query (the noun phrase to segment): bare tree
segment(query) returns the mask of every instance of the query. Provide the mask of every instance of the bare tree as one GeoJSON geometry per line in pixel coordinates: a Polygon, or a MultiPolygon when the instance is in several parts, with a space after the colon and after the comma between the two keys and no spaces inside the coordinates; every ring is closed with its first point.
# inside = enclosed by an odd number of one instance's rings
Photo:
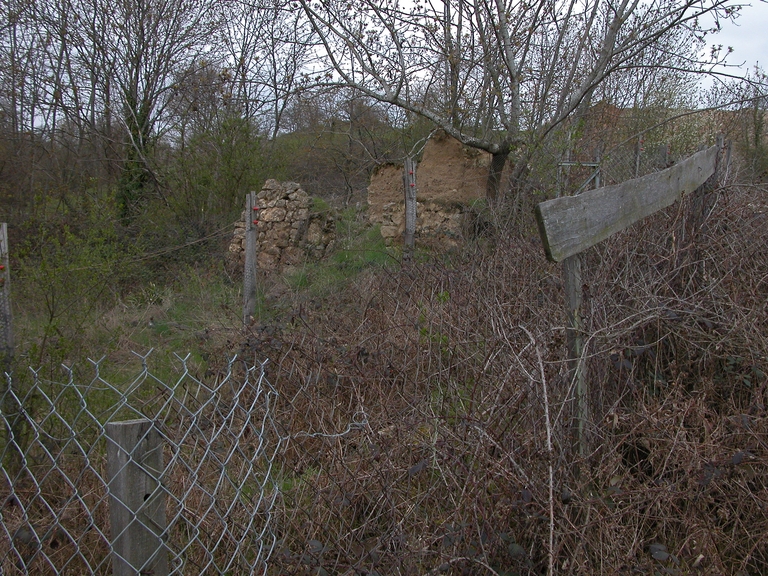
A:
{"type": "MultiPolygon", "coordinates": [[[[14,159],[35,152],[38,157],[24,166],[29,182],[25,189],[33,190],[40,185],[32,180],[39,176],[55,178],[54,171],[71,172],[73,163],[83,166],[114,165],[119,176],[118,196],[126,219],[151,189],[155,171],[152,165],[153,147],[173,119],[166,111],[181,70],[192,72],[201,55],[210,53],[211,38],[217,24],[216,3],[185,0],[54,0],[36,3],[13,0],[0,7],[0,46],[0,104],[4,122],[13,138],[14,159]]],[[[65,189],[51,181],[51,188],[61,192],[61,199],[66,201],[65,189]]]]}
{"type": "Polygon", "coordinates": [[[242,0],[229,5],[220,31],[226,65],[231,69],[233,78],[233,97],[242,111],[243,116],[250,120],[258,120],[263,131],[274,139],[281,130],[281,123],[289,102],[303,85],[301,74],[307,60],[312,31],[300,12],[293,10],[282,0],[242,0]]]}
{"type": "Polygon", "coordinates": [[[43,40],[41,36],[34,28],[35,13],[34,6],[30,3],[17,0],[10,0],[0,5],[0,72],[1,76],[0,87],[0,108],[3,118],[9,125],[12,132],[17,135],[32,128],[40,99],[40,86],[37,80],[39,76],[38,71],[41,65],[40,53],[43,40]]]}
{"type": "Polygon", "coordinates": [[[205,54],[216,24],[215,13],[210,2],[199,3],[188,0],[121,0],[115,3],[102,0],[59,0],[47,21],[57,40],[57,57],[52,66],[56,73],[55,98],[80,125],[105,134],[110,138],[121,138],[119,201],[123,216],[129,219],[147,191],[153,178],[152,149],[159,136],[168,129],[166,109],[180,70],[194,71],[194,64],[205,54]]]}
{"type": "MultiPolygon", "coordinates": [[[[554,129],[582,115],[600,88],[609,89],[611,78],[636,79],[629,70],[662,71],[669,75],[703,73],[711,59],[698,57],[707,32],[699,23],[707,19],[730,18],[739,7],[735,0],[655,0],[647,3],[639,0],[571,0],[564,2],[553,0],[475,0],[417,1],[414,8],[405,8],[396,1],[363,0],[353,3],[337,0],[298,0],[319,39],[313,72],[335,83],[353,87],[370,97],[396,105],[428,119],[467,145],[488,151],[492,155],[487,184],[487,196],[494,200],[501,191],[501,175],[511,154],[513,161],[512,178],[519,181],[542,143],[554,129]]],[[[620,88],[626,93],[635,89],[625,83],[620,88]]]]}

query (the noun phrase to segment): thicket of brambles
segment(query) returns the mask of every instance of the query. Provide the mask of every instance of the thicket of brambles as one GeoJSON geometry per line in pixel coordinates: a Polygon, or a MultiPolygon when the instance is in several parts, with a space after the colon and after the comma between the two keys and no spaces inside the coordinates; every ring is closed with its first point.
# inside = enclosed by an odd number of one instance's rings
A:
{"type": "Polygon", "coordinates": [[[341,438],[302,438],[290,443],[285,454],[284,487],[277,524],[283,529],[274,573],[529,574],[761,574],[768,566],[766,497],[766,259],[761,248],[766,238],[766,199],[755,201],[755,189],[729,185],[721,189],[706,238],[677,252],[672,248],[686,221],[685,209],[672,209],[594,250],[585,261],[586,364],[591,392],[590,452],[582,459],[574,445],[571,420],[573,389],[566,361],[564,309],[560,267],[544,261],[537,239],[510,231],[472,245],[453,257],[363,272],[346,290],[322,296],[296,293],[296,323],[282,332],[277,348],[272,336],[250,333],[247,350],[274,358],[269,374],[281,389],[280,419],[292,428],[334,435],[353,422],[365,422],[361,429],[341,438]]]}

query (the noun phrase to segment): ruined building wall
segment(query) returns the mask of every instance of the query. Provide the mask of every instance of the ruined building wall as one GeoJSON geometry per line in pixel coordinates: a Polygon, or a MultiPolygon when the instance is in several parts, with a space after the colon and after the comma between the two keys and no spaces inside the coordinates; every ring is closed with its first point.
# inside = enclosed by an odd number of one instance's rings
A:
{"type": "MultiPolygon", "coordinates": [[[[484,198],[490,155],[467,147],[441,132],[428,142],[417,170],[417,212],[416,235],[419,244],[442,250],[462,243],[467,209],[478,200],[484,198]]],[[[257,196],[258,215],[257,267],[265,271],[280,271],[308,260],[320,260],[332,251],[335,243],[335,218],[330,212],[312,213],[312,199],[297,183],[268,180],[257,196]]],[[[368,190],[369,222],[379,226],[387,244],[397,245],[402,242],[404,227],[403,167],[389,164],[380,167],[372,177],[368,190]]],[[[236,223],[235,233],[229,248],[227,267],[233,273],[242,273],[244,262],[245,212],[240,222],[236,223]]]]}
{"type": "MultiPolygon", "coordinates": [[[[319,260],[333,249],[335,238],[335,220],[333,215],[327,212],[317,213],[312,212],[312,198],[296,183],[290,182],[282,183],[269,179],[257,196],[257,228],[258,232],[257,249],[257,265],[260,270],[275,271],[302,264],[306,260],[319,260]]],[[[245,218],[250,215],[243,213],[242,219],[235,224],[235,232],[229,248],[228,269],[242,271],[245,258],[245,218]]]]}
{"type": "MultiPolygon", "coordinates": [[[[423,158],[417,169],[417,212],[416,235],[420,244],[441,247],[450,247],[461,243],[466,209],[476,201],[485,197],[485,188],[491,155],[482,151],[466,147],[453,138],[443,133],[439,133],[428,141],[423,153],[423,158]]],[[[380,167],[372,176],[368,191],[369,219],[371,223],[380,225],[382,235],[388,243],[396,245],[402,238],[404,229],[403,165],[388,164],[380,167]]]]}

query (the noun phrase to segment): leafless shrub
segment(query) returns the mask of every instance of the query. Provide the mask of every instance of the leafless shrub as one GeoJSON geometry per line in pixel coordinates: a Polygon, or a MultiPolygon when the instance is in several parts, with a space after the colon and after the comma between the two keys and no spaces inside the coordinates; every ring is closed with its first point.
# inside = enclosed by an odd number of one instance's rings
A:
{"type": "Polygon", "coordinates": [[[564,319],[559,268],[545,262],[538,240],[497,231],[493,239],[448,262],[431,261],[361,276],[350,294],[332,294],[322,303],[302,301],[296,329],[287,337],[271,377],[282,395],[277,419],[289,436],[281,478],[280,551],[273,560],[275,574],[543,574],[653,573],[758,574],[768,570],[768,483],[766,479],[766,395],[768,263],[765,253],[768,208],[763,189],[724,188],[696,236],[681,237],[690,216],[688,204],[673,208],[591,250],[585,261],[587,344],[585,354],[591,386],[593,452],[582,462],[571,448],[570,385],[565,364],[564,319]]]}

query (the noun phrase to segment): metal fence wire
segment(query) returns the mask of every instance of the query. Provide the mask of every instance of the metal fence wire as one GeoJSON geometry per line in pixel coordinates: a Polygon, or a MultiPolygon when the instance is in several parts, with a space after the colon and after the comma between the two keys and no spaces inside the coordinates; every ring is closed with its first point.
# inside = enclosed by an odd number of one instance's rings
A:
{"type": "Polygon", "coordinates": [[[153,373],[148,366],[149,354],[141,356],[142,368],[133,379],[109,372],[104,359],[92,362],[93,372],[84,379],[67,367],[61,382],[46,379],[37,371],[6,379],[2,400],[2,470],[0,478],[0,574],[111,574],[123,564],[130,574],[158,574],[166,571],[170,574],[263,574],[276,542],[271,520],[278,492],[272,469],[283,440],[276,429],[272,407],[278,394],[266,378],[263,365],[248,366],[233,359],[215,384],[206,384],[192,374],[188,358],[179,358],[181,369],[173,375],[153,373]],[[119,451],[123,460],[108,461],[111,445],[110,427],[121,421],[149,422],[139,431],[136,451],[119,451]],[[134,567],[124,551],[126,542],[137,531],[145,559],[134,567]],[[128,514],[124,525],[118,528],[119,509],[128,514]],[[128,477],[128,486],[118,485],[128,477]]]}
{"type": "Polygon", "coordinates": [[[686,157],[693,153],[695,149],[675,150],[673,155],[672,146],[665,142],[646,142],[641,136],[628,139],[620,144],[606,148],[603,142],[589,143],[577,152],[570,155],[562,155],[549,163],[558,168],[555,183],[551,185],[558,195],[574,195],[595,187],[614,185],[668,168],[678,160],[686,157]]]}

